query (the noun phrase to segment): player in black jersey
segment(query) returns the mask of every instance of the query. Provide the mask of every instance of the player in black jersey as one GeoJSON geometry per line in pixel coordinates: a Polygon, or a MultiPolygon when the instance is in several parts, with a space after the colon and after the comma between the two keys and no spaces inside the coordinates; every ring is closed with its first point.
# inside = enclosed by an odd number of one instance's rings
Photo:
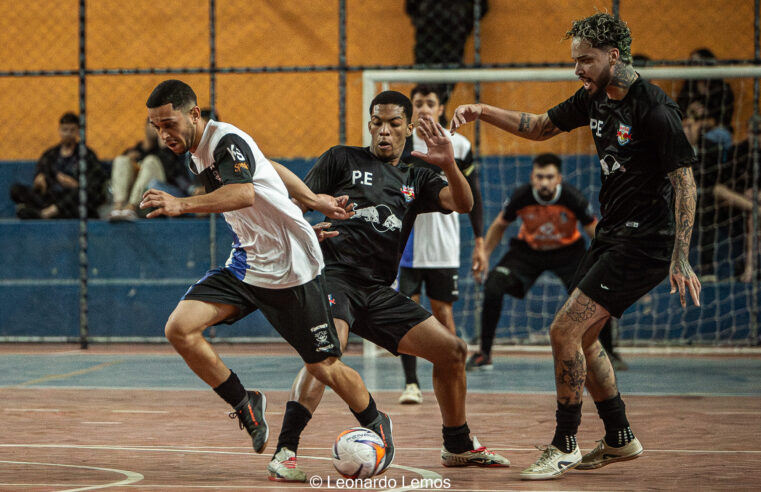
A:
{"type": "MultiPolygon", "coordinates": [[[[440,454],[443,466],[509,466],[509,461],[480,445],[475,437],[471,439],[465,412],[466,385],[465,364],[467,349],[465,343],[446,328],[421,306],[390,287],[396,277],[401,254],[417,214],[432,211],[468,213],[473,204],[473,197],[465,179],[455,163],[452,145],[443,128],[429,117],[420,120],[419,129],[427,147],[427,154],[413,151],[413,155],[441,168],[447,177],[448,184],[432,170],[413,166],[401,161],[405,140],[412,132],[412,106],[408,97],[396,91],[386,91],[377,95],[371,103],[369,129],[373,139],[370,147],[336,146],[324,153],[304,180],[313,192],[336,196],[348,195],[356,214],[345,220],[331,220],[338,235],[321,243],[325,261],[325,274],[333,317],[343,347],[347,343],[349,330],[397,355],[403,353],[425,358],[433,363],[433,385],[442,416],[444,445],[440,454]]],[[[278,449],[285,448],[295,452],[302,433],[322,397],[324,386],[302,368],[293,385],[278,443],[278,449]]]]}
{"type": "Polygon", "coordinates": [[[696,189],[691,166],[696,158],[683,132],[678,107],[661,89],[641,79],[631,64],[631,35],[626,23],[604,12],[574,22],[566,37],[572,38],[571,54],[575,64],[575,73],[584,84],[573,96],[541,115],[502,109],[482,104],[461,105],[455,111],[451,125],[452,132],[467,122],[479,119],[518,136],[534,140],[543,140],[587,124],[592,132],[601,165],[601,219],[594,239],[577,271],[572,293],[553,321],[550,332],[555,368],[558,407],[555,436],[538,461],[521,473],[523,479],[547,479],[559,476],[571,468],[594,469],[616,461],[632,459],[642,453],[642,447],[631,431],[609,359],[598,340],[598,331],[611,316],[620,317],[624,310],[668,276],[672,294],[678,290],[682,307],[686,306],[687,293],[699,305],[700,282],[689,264],[688,255],[696,205],[696,189]],[[595,449],[582,457],[575,438],[581,416],[581,401],[585,384],[594,400],[607,432],[595,449]]]}

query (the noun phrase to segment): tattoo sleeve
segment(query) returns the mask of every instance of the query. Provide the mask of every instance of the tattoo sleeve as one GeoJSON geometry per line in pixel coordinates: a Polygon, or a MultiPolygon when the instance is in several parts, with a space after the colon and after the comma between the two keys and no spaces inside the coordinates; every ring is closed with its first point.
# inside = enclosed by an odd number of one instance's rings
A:
{"type": "Polygon", "coordinates": [[[688,262],[689,248],[696,209],[696,185],[691,167],[682,167],[668,174],[670,180],[675,191],[675,205],[676,237],[672,260],[680,264],[683,262],[688,262]]]}

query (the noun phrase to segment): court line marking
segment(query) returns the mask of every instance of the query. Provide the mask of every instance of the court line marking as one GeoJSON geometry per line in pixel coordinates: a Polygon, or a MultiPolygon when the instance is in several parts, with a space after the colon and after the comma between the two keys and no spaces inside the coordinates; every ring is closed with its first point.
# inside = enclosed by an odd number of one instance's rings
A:
{"type": "MultiPolygon", "coordinates": [[[[125,451],[166,452],[184,453],[251,455],[250,451],[244,452],[222,451],[214,451],[198,449],[157,447],[110,446],[102,445],[74,445],[52,444],[0,444],[0,448],[46,448],[89,449],[125,451]]],[[[43,463],[0,461],[0,463],[46,465],[110,471],[114,471],[127,475],[129,479],[110,484],[67,490],[61,492],[71,492],[97,489],[123,485],[128,485],[144,479],[144,476],[138,473],[104,468],[70,465],[43,463]],[[126,481],[133,478],[130,474],[141,477],[137,480],[126,481]]],[[[389,468],[399,469],[418,474],[424,479],[435,481],[444,479],[441,475],[433,471],[420,468],[391,464],[389,468]]],[[[384,489],[388,492],[401,492],[418,489],[415,487],[403,487],[391,489],[384,489]]],[[[299,455],[303,459],[311,459],[331,461],[332,458],[315,456],[299,455]]],[[[316,449],[327,450],[330,448],[311,448],[316,449]]],[[[149,486],[149,484],[142,484],[142,486],[149,486]]]]}
{"type": "Polygon", "coordinates": [[[12,464],[33,465],[49,466],[92,470],[112,472],[124,475],[128,477],[123,480],[106,484],[89,486],[72,489],[67,489],[60,492],[76,492],[90,490],[94,490],[113,487],[130,485],[138,482],[144,479],[143,475],[137,472],[115,469],[90,466],[76,465],[71,465],[55,463],[30,462],[16,461],[10,461],[0,460],[0,463],[12,464]]]}
{"type": "Polygon", "coordinates": [[[142,410],[134,409],[136,410],[126,409],[120,410],[116,409],[118,410],[112,410],[113,413],[123,413],[146,414],[167,414],[170,412],[163,410],[142,410]]]}
{"type": "Polygon", "coordinates": [[[113,361],[110,361],[95,365],[87,368],[66,373],[49,375],[38,378],[9,386],[12,388],[15,387],[22,387],[44,382],[69,378],[69,377],[76,376],[98,371],[105,368],[123,363],[126,360],[117,360],[113,361]]]}
{"type": "Polygon", "coordinates": [[[4,411],[9,412],[59,412],[62,410],[55,408],[5,408],[4,411]]]}

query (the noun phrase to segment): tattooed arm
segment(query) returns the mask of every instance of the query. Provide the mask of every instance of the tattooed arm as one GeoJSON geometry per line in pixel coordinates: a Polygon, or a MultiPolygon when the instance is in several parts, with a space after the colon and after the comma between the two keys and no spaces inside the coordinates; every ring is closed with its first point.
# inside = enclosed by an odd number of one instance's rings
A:
{"type": "Polygon", "coordinates": [[[460,126],[477,119],[493,125],[501,129],[527,139],[540,141],[548,139],[563,132],[553,124],[546,112],[540,115],[503,109],[485,104],[469,104],[460,106],[455,111],[450,126],[450,130],[453,134],[460,126]]]}
{"type": "Polygon", "coordinates": [[[686,291],[688,290],[696,306],[700,305],[699,298],[701,284],[689,263],[688,256],[696,208],[696,187],[691,167],[682,167],[669,173],[668,176],[675,191],[676,238],[670,266],[670,281],[672,294],[678,290],[682,306],[686,308],[686,291]]]}

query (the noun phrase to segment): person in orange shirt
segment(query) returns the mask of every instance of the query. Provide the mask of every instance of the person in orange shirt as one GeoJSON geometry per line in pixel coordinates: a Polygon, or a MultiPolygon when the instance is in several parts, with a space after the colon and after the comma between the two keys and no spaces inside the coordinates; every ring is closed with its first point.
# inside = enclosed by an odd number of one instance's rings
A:
{"type": "MultiPolygon", "coordinates": [[[[469,370],[492,370],[491,350],[502,308],[503,297],[505,293],[519,299],[523,298],[540,275],[545,271],[550,270],[559,277],[566,288],[570,287],[577,267],[586,250],[585,243],[577,226],[580,221],[587,236],[593,238],[597,222],[588,200],[576,188],[562,182],[562,161],[556,154],[546,153],[534,157],[530,183],[518,187],[510,198],[506,200],[503,210],[494,220],[488,230],[484,244],[480,252],[483,256],[475,265],[481,266],[473,272],[479,282],[488,266],[488,258],[499,243],[507,228],[520,217],[522,223],[517,237],[511,240],[509,249],[489,273],[484,286],[480,351],[472,355],[465,366],[469,370]]],[[[605,347],[612,359],[622,362],[609,345],[605,347]]],[[[606,325],[601,333],[610,332],[611,327],[606,325]]]]}

